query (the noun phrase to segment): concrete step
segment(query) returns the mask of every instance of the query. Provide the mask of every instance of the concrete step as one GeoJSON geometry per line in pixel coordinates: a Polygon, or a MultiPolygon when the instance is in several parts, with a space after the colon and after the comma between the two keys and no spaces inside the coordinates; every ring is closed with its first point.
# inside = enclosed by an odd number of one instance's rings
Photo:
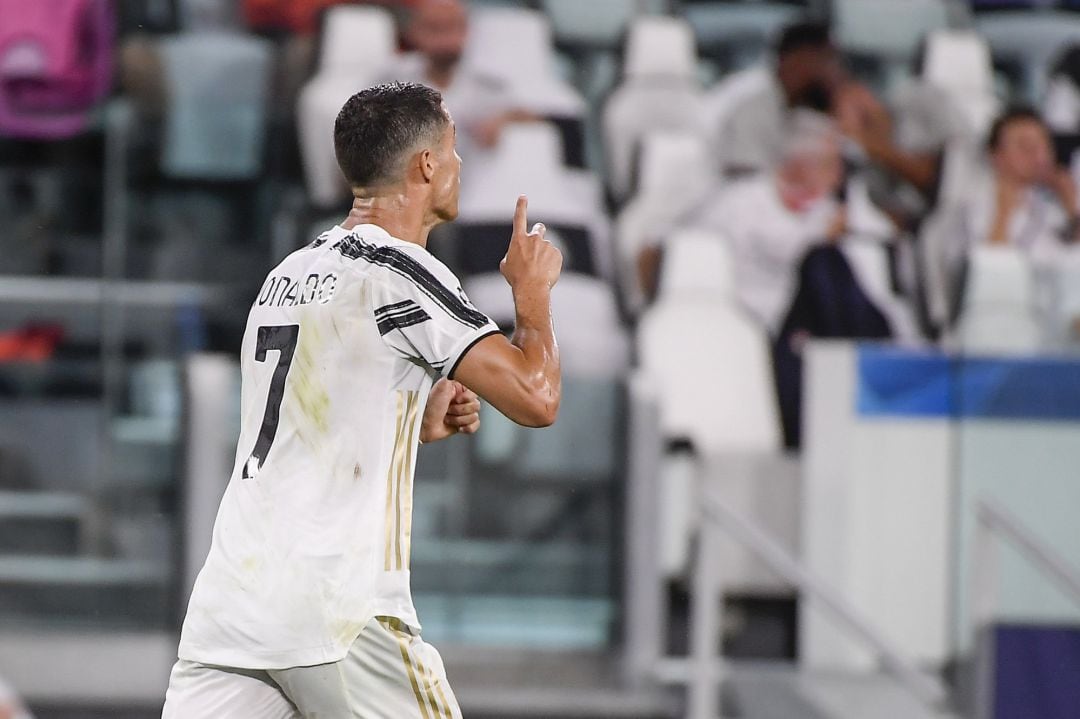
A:
{"type": "Polygon", "coordinates": [[[77,553],[83,522],[89,510],[89,505],[83,496],[75,493],[24,491],[0,491],[0,554],[41,555],[68,555],[77,553]]]}
{"type": "Polygon", "coordinates": [[[732,708],[732,715],[744,719],[950,719],[952,715],[937,711],[924,705],[891,676],[878,673],[858,674],[800,671],[794,664],[742,664],[731,669],[725,688],[725,705],[732,708]]]}
{"type": "Polygon", "coordinates": [[[1,555],[0,560],[0,624],[8,626],[44,625],[89,626],[164,626],[174,612],[175,593],[167,567],[160,562],[84,557],[57,557],[30,555],[1,555]]]}

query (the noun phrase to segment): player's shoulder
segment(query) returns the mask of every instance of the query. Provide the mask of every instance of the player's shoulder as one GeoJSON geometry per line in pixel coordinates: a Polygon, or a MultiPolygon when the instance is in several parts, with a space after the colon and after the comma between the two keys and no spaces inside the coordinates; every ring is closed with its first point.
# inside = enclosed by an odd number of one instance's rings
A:
{"type": "Polygon", "coordinates": [[[381,229],[362,225],[343,241],[342,253],[346,256],[356,258],[359,264],[383,281],[391,283],[410,283],[425,286],[437,284],[453,288],[460,284],[452,271],[441,261],[422,246],[393,237],[381,229]]]}

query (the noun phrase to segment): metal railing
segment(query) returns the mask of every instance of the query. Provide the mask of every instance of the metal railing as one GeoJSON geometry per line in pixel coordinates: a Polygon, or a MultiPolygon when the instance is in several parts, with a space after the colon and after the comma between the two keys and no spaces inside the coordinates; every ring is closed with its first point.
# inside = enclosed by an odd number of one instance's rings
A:
{"type": "Polygon", "coordinates": [[[630,465],[626,525],[634,528],[627,538],[624,680],[633,687],[650,680],[689,686],[688,718],[713,719],[719,715],[719,688],[724,670],[718,652],[723,582],[716,559],[719,544],[732,539],[759,557],[764,563],[808,597],[812,597],[880,657],[881,664],[919,700],[934,711],[943,709],[950,696],[941,682],[921,672],[854,607],[795,558],[771,536],[714,497],[703,497],[701,504],[702,518],[692,592],[690,662],[665,658],[663,648],[663,622],[667,612],[657,546],[659,530],[656,507],[661,500],[658,479],[661,467],[659,413],[655,387],[642,376],[633,376],[630,383],[630,465]]]}
{"type": "Polygon", "coordinates": [[[794,558],[775,540],[749,520],[733,511],[715,496],[704,496],[701,503],[703,519],[699,539],[692,614],[692,655],[695,666],[691,682],[688,718],[693,719],[713,719],[718,716],[717,638],[721,620],[721,604],[717,600],[722,594],[722,581],[716,567],[717,548],[725,535],[753,553],[771,569],[790,582],[806,597],[812,597],[838,622],[877,654],[883,668],[890,673],[922,703],[933,711],[946,711],[949,695],[942,682],[919,670],[851,604],[794,558]]]}
{"type": "Polygon", "coordinates": [[[1080,606],[1080,573],[1053,549],[1027,529],[1020,520],[995,503],[984,499],[976,503],[976,518],[979,524],[992,532],[1008,539],[1030,560],[1032,564],[1039,568],[1080,606]]]}

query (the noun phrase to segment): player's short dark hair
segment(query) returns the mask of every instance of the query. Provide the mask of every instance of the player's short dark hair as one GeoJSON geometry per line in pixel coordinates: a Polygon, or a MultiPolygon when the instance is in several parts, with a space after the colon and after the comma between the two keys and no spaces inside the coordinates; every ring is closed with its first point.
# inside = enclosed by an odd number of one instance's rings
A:
{"type": "Polygon", "coordinates": [[[997,117],[992,124],[987,137],[987,147],[991,152],[998,149],[1002,140],[1005,130],[1012,124],[1023,121],[1034,121],[1046,128],[1045,122],[1039,113],[1032,107],[1023,105],[1016,105],[1008,108],[997,117]]]}
{"type": "Polygon", "coordinates": [[[802,21],[786,26],[782,31],[775,45],[775,52],[778,57],[796,51],[804,49],[832,49],[833,45],[829,28],[826,24],[810,21],[802,21]]]}
{"type": "Polygon", "coordinates": [[[447,126],[449,119],[443,107],[442,93],[420,84],[395,82],[371,87],[352,96],[343,106],[336,119],[334,131],[335,153],[340,169],[352,187],[373,187],[399,180],[403,160],[422,143],[436,141],[447,126]]]}

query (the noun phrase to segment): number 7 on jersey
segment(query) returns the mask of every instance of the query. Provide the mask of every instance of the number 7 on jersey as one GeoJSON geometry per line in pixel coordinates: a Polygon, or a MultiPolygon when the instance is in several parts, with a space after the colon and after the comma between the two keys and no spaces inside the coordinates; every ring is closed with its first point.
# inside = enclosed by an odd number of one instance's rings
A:
{"type": "Polygon", "coordinates": [[[258,328],[256,345],[255,360],[259,362],[266,361],[268,351],[276,350],[279,354],[277,363],[272,376],[262,423],[254,448],[244,464],[243,479],[251,479],[255,477],[268,455],[276,434],[280,417],[280,408],[283,398],[285,385],[299,335],[299,325],[262,326],[258,328]]]}

